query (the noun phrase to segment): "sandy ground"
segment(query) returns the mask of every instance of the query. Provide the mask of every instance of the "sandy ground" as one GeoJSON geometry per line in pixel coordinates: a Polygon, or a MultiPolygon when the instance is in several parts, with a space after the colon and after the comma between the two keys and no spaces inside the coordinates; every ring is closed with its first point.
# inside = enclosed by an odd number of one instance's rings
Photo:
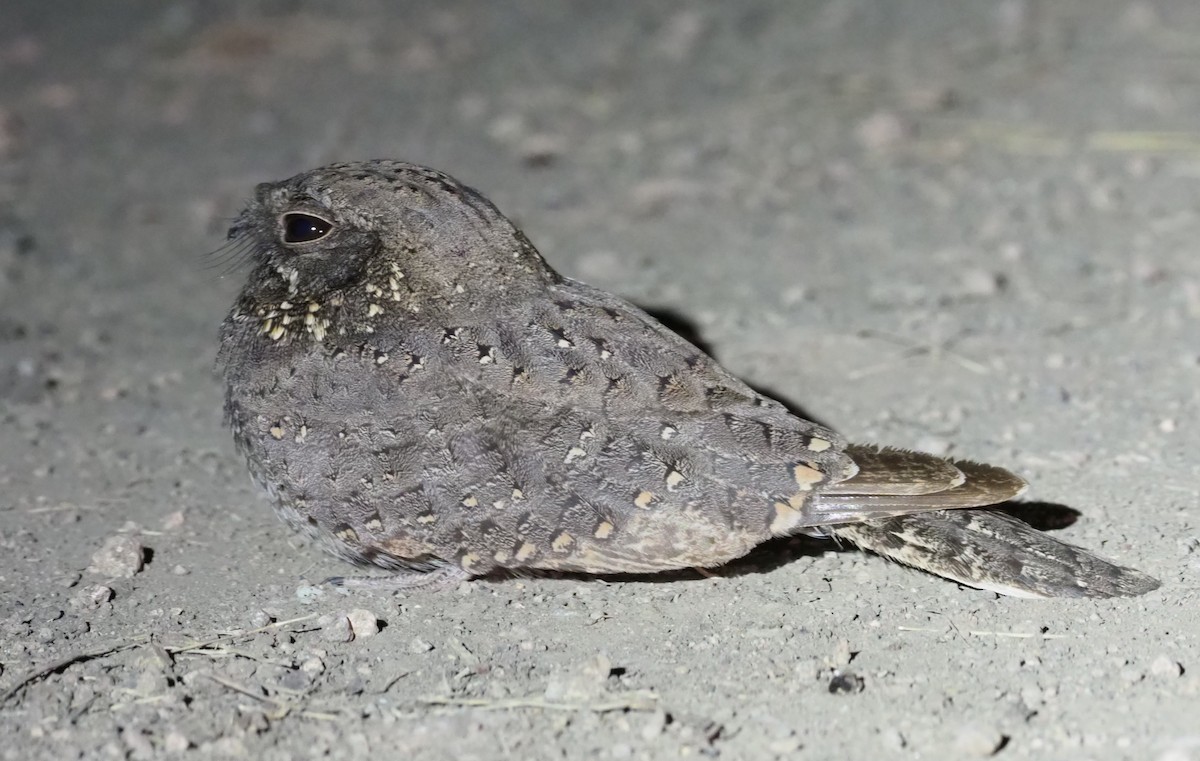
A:
{"type": "Polygon", "coordinates": [[[0,631],[0,758],[730,758],[1200,758],[1200,518],[1200,395],[1200,3],[1167,1],[595,3],[172,2],[76,3],[8,0],[0,36],[0,631]],[[625,583],[512,579],[394,597],[318,586],[349,568],[293,537],[255,493],[221,423],[221,387],[212,370],[217,329],[241,280],[206,259],[256,184],[333,160],[391,156],[434,165],[481,189],[517,220],[559,270],[688,319],[724,364],[852,437],[994,461],[1028,476],[1032,500],[1070,506],[1081,515],[1056,535],[1158,576],[1163,588],[1142,598],[1116,601],[1021,601],[967,589],[858,553],[803,540],[768,548],[723,575],[625,583]],[[142,545],[145,568],[123,565],[142,545]]]}

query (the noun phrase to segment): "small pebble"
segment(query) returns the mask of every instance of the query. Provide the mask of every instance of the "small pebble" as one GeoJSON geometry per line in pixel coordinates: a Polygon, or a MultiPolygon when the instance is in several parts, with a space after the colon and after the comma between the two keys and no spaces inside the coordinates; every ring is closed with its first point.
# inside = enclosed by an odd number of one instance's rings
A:
{"type": "Polygon", "coordinates": [[[434,645],[415,636],[410,642],[408,648],[411,653],[420,654],[434,650],[434,645]]]}
{"type": "Polygon", "coordinates": [[[88,571],[96,574],[113,578],[130,578],[142,570],[144,564],[145,548],[136,537],[121,534],[109,537],[100,549],[93,554],[88,571]]]}
{"type": "Polygon", "coordinates": [[[163,749],[169,753],[181,753],[187,750],[191,747],[191,743],[186,736],[177,731],[170,731],[165,736],[163,742],[163,749]]]}
{"type": "Polygon", "coordinates": [[[656,710],[651,713],[647,721],[642,727],[640,734],[642,740],[649,742],[662,734],[667,725],[667,714],[661,710],[656,710]]]}
{"type": "Polygon", "coordinates": [[[324,672],[326,667],[321,657],[314,654],[304,660],[300,665],[300,669],[303,673],[311,675],[318,675],[324,672]]]}
{"type": "Polygon", "coordinates": [[[588,660],[568,665],[549,678],[543,695],[545,699],[551,702],[585,702],[596,699],[607,691],[607,681],[612,672],[612,663],[604,654],[599,654],[588,660]]]}
{"type": "Polygon", "coordinates": [[[93,610],[112,600],[114,595],[113,589],[107,586],[98,584],[84,587],[77,591],[70,599],[70,606],[77,609],[86,610],[93,610]]]}
{"type": "Polygon", "coordinates": [[[1184,670],[1181,664],[1164,654],[1157,657],[1152,663],[1150,667],[1150,673],[1155,676],[1168,678],[1181,676],[1184,670]]]}
{"type": "Polygon", "coordinates": [[[296,589],[296,598],[302,604],[312,604],[322,599],[326,593],[323,588],[311,585],[302,585],[296,589]]]}
{"type": "Polygon", "coordinates": [[[1119,676],[1120,680],[1126,684],[1131,685],[1141,681],[1145,678],[1145,672],[1134,666],[1130,666],[1120,670],[1119,676]]]}
{"type": "Polygon", "coordinates": [[[259,609],[252,614],[249,622],[252,629],[260,629],[269,625],[272,623],[272,618],[266,611],[259,609]]]}
{"type": "Polygon", "coordinates": [[[914,129],[912,124],[901,118],[898,114],[888,111],[878,111],[860,122],[855,131],[855,135],[863,147],[871,151],[886,151],[913,137],[914,129]]]}
{"type": "Polygon", "coordinates": [[[182,527],[185,522],[185,514],[182,510],[178,510],[167,515],[162,522],[162,526],[163,530],[170,531],[176,530],[182,527]]]}
{"type": "Polygon", "coordinates": [[[993,755],[1000,750],[1005,743],[1007,738],[996,727],[987,727],[976,725],[968,725],[959,729],[953,742],[953,749],[958,757],[985,757],[993,755]]]}
{"type": "Polygon", "coordinates": [[[800,285],[792,285],[783,289],[780,295],[780,301],[783,306],[788,307],[795,306],[811,298],[811,293],[808,287],[800,285]]]}
{"type": "Polygon", "coordinates": [[[961,295],[981,298],[994,296],[1003,290],[1006,281],[1002,275],[982,269],[969,269],[960,276],[959,283],[959,291],[961,295]]]}
{"type": "Polygon", "coordinates": [[[796,753],[802,746],[801,740],[798,736],[792,735],[771,741],[768,745],[770,752],[777,755],[790,755],[796,753]]]}
{"type": "Polygon", "coordinates": [[[888,751],[897,752],[902,750],[907,746],[907,741],[901,732],[897,729],[893,727],[886,727],[881,731],[880,736],[881,743],[888,751]]]}
{"type": "Polygon", "coordinates": [[[509,113],[497,116],[488,126],[487,130],[488,136],[500,143],[514,144],[524,135],[529,133],[523,118],[518,115],[509,113]]]}
{"type": "Polygon", "coordinates": [[[363,609],[353,609],[346,616],[355,637],[368,637],[376,635],[379,631],[379,620],[373,612],[363,609]]]}
{"type": "Polygon", "coordinates": [[[141,671],[136,680],[135,687],[136,692],[143,697],[147,697],[163,694],[168,688],[168,681],[166,676],[161,669],[151,667],[141,671]]]}
{"type": "Polygon", "coordinates": [[[836,668],[844,667],[850,663],[853,657],[849,641],[842,639],[837,642],[835,646],[834,652],[830,660],[830,665],[836,668]]]}
{"type": "Polygon", "coordinates": [[[321,636],[323,640],[330,642],[348,642],[354,640],[354,632],[349,619],[343,614],[321,616],[317,622],[321,627],[321,636]]]}

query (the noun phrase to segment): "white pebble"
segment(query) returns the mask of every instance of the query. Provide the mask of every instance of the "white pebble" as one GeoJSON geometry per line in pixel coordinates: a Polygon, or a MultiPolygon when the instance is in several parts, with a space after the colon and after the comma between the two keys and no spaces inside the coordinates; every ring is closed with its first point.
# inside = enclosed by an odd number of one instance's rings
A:
{"type": "Polygon", "coordinates": [[[895,147],[913,136],[913,126],[894,112],[888,111],[878,111],[860,122],[855,131],[856,137],[865,148],[871,151],[884,151],[895,147]]]}
{"type": "Polygon", "coordinates": [[[1002,290],[1004,285],[1004,278],[996,273],[981,269],[972,269],[966,271],[960,276],[959,287],[960,295],[976,297],[989,297],[994,296],[1002,290]]]}
{"type": "Polygon", "coordinates": [[[434,645],[415,636],[410,642],[408,648],[411,653],[418,654],[425,653],[434,650],[434,645]]]}
{"type": "Polygon", "coordinates": [[[350,611],[346,616],[355,637],[368,637],[376,635],[379,631],[379,621],[377,617],[373,612],[363,609],[355,609],[350,611]]]}
{"type": "Polygon", "coordinates": [[[1177,677],[1183,674],[1183,670],[1182,665],[1165,654],[1163,654],[1154,659],[1150,667],[1150,673],[1157,677],[1177,677]]]}
{"type": "Polygon", "coordinates": [[[187,750],[191,747],[191,743],[186,736],[177,731],[170,731],[165,735],[163,743],[163,749],[169,753],[181,753],[187,750]]]}
{"type": "Polygon", "coordinates": [[[298,587],[295,594],[298,601],[303,604],[310,604],[315,602],[324,597],[326,593],[323,588],[311,585],[303,585],[298,587]]]}
{"type": "Polygon", "coordinates": [[[131,578],[143,569],[145,550],[139,539],[129,535],[115,535],[105,540],[103,546],[93,554],[88,571],[112,578],[131,578]]]}
{"type": "Polygon", "coordinates": [[[976,725],[968,725],[958,730],[953,743],[953,748],[957,755],[965,757],[984,757],[994,755],[1004,743],[1005,737],[996,727],[987,727],[976,725]]]}
{"type": "Polygon", "coordinates": [[[90,585],[79,590],[71,599],[71,606],[82,609],[95,609],[112,600],[114,596],[114,589],[104,585],[90,585]]]}

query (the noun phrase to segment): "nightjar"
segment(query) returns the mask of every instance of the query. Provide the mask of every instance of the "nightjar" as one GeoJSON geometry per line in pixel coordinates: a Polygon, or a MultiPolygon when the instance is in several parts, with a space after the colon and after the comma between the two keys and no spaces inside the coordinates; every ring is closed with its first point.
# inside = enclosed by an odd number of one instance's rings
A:
{"type": "Polygon", "coordinates": [[[522,233],[481,194],[440,172],[393,160],[334,164],[261,186],[228,235],[252,260],[252,271],[222,329],[220,361],[226,385],[226,414],[238,448],[283,519],[343,559],[392,569],[395,585],[536,570],[607,574],[721,566],[772,538],[800,533],[837,538],[972,587],[1025,597],[1104,597],[1143,594],[1159,582],[1051,538],[1005,513],[973,509],[1010,500],[1024,491],[1025,481],[1002,468],[896,449],[855,445],[753,390],[702,352],[629,302],[554,272],[522,233]]]}

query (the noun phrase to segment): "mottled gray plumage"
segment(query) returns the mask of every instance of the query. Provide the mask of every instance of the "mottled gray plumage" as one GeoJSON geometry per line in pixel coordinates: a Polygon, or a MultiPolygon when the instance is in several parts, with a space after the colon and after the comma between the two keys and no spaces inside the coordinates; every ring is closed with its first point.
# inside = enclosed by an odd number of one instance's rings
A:
{"type": "Polygon", "coordinates": [[[555,273],[520,232],[482,195],[439,172],[399,161],[336,164],[260,187],[229,233],[251,253],[253,272],[223,327],[221,356],[227,385],[226,412],[240,451],[285,520],[345,559],[387,567],[410,581],[415,573],[464,578],[506,569],[611,573],[721,566],[771,537],[801,533],[838,536],[903,562],[976,586],[1031,596],[1136,594],[1158,586],[1149,576],[1106,563],[1001,515],[934,511],[993,504],[1019,495],[1025,482],[1003,469],[896,450],[848,446],[841,437],[754,391],[693,346],[626,301],[555,273]]]}

